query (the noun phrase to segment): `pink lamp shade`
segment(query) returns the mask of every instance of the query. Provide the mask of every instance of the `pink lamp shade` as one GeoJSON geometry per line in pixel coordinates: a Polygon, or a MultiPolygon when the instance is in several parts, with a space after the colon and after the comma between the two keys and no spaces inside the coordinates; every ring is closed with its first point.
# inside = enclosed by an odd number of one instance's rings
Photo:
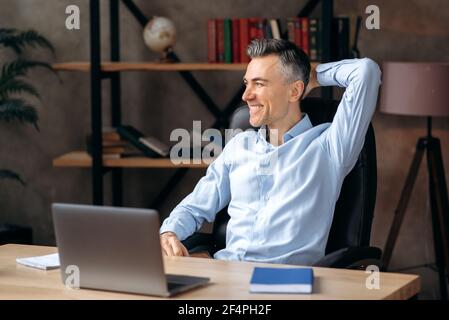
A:
{"type": "Polygon", "coordinates": [[[384,113],[402,115],[429,116],[449,116],[449,63],[424,63],[402,62],[386,62],[382,64],[382,83],[380,97],[380,106],[379,110],[384,113]]]}

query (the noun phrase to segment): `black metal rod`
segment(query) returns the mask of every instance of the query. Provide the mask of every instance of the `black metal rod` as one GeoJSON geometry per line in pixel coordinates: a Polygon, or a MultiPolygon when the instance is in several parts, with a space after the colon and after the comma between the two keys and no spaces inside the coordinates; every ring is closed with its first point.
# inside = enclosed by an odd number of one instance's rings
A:
{"type": "Polygon", "coordinates": [[[448,300],[447,285],[447,271],[449,264],[449,254],[448,223],[449,213],[446,183],[444,175],[444,168],[442,164],[442,159],[439,139],[431,138],[428,141],[427,151],[428,171],[429,181],[428,179],[430,198],[430,203],[431,207],[435,257],[439,275],[440,289],[440,300],[448,300]]]}
{"type": "MultiPolygon", "coordinates": [[[[115,62],[120,61],[120,23],[119,0],[110,0],[110,39],[111,61],[115,62]]],[[[121,126],[121,91],[120,72],[111,73],[111,93],[111,123],[113,127],[121,126]]],[[[122,206],[122,193],[123,173],[121,168],[113,168],[111,173],[112,175],[112,202],[114,206],[122,206]]]]}
{"type": "Polygon", "coordinates": [[[309,0],[306,4],[297,15],[299,17],[305,17],[309,16],[316,7],[321,0],[309,0]]]}
{"type": "Polygon", "coordinates": [[[430,138],[432,137],[432,117],[428,116],[427,119],[427,137],[430,138]]]}
{"type": "MultiPolygon", "coordinates": [[[[211,98],[203,88],[197,81],[190,72],[186,71],[180,71],[179,73],[195,93],[198,97],[205,105],[208,109],[216,118],[220,118],[222,116],[222,112],[211,98]]],[[[176,63],[182,62],[181,61],[178,56],[173,52],[169,52],[167,57],[176,63]]]]}
{"type": "MultiPolygon", "coordinates": [[[[111,61],[116,62],[120,61],[120,36],[119,13],[119,0],[110,0],[110,39],[111,61]]],[[[112,126],[116,127],[121,124],[121,96],[120,75],[119,71],[111,74],[111,118],[112,126]]]]}
{"type": "Polygon", "coordinates": [[[411,165],[403,188],[401,193],[399,202],[395,211],[393,222],[391,226],[383,252],[382,263],[384,268],[388,270],[394,247],[407,209],[412,191],[415,183],[427,144],[427,140],[424,138],[420,138],[417,143],[414,157],[411,165]]]}
{"type": "Polygon", "coordinates": [[[122,0],[123,3],[129,10],[143,27],[147,24],[149,20],[147,16],[144,15],[141,11],[135,4],[132,0],[122,0]]]}
{"type": "Polygon", "coordinates": [[[175,171],[175,172],[163,189],[162,189],[156,197],[154,201],[151,203],[150,208],[157,208],[162,204],[169,194],[182,178],[184,177],[188,170],[188,168],[180,168],[175,171]]]}
{"type": "Polygon", "coordinates": [[[322,58],[323,62],[329,62],[334,58],[332,54],[332,41],[333,19],[333,4],[332,0],[322,0],[322,54],[322,58]]]}
{"type": "Polygon", "coordinates": [[[110,72],[107,72],[101,71],[101,77],[102,81],[104,79],[108,80],[106,79],[111,79],[113,77],[114,73],[110,72]]]}
{"type": "Polygon", "coordinates": [[[219,129],[224,128],[229,128],[229,119],[232,114],[239,106],[243,104],[242,97],[243,94],[245,90],[245,86],[242,85],[240,88],[227,104],[223,112],[222,113],[222,117],[216,120],[212,127],[213,128],[219,129]]]}
{"type": "Polygon", "coordinates": [[[235,110],[238,107],[244,103],[242,99],[242,96],[245,90],[245,86],[242,85],[240,88],[228,103],[225,108],[224,112],[224,116],[227,118],[229,118],[235,110]]]}
{"type": "Polygon", "coordinates": [[[100,11],[99,0],[90,0],[90,48],[91,70],[90,74],[91,80],[91,120],[92,142],[92,181],[93,203],[95,205],[103,205],[103,176],[102,153],[102,122],[101,99],[101,71],[100,60],[101,56],[100,37],[100,11]]]}
{"type": "Polygon", "coordinates": [[[449,276],[449,200],[446,181],[444,165],[441,151],[441,147],[440,140],[436,138],[432,138],[433,143],[434,155],[434,165],[435,169],[433,175],[436,182],[437,192],[436,194],[438,206],[438,217],[440,222],[440,226],[441,234],[443,235],[442,239],[443,243],[446,268],[447,275],[449,276]]]}

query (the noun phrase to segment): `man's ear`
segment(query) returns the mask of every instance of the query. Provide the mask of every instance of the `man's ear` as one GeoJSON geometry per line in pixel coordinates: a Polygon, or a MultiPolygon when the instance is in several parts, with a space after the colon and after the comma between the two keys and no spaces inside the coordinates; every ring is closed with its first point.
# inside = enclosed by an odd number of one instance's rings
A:
{"type": "Polygon", "coordinates": [[[305,89],[304,82],[300,80],[298,80],[291,84],[290,97],[289,101],[291,102],[295,102],[300,100],[303,93],[305,89]]]}

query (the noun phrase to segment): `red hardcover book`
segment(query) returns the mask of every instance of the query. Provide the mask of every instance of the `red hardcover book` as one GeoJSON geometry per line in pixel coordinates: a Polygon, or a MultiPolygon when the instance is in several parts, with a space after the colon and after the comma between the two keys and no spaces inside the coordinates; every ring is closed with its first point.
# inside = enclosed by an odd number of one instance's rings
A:
{"type": "Polygon", "coordinates": [[[222,19],[217,19],[216,22],[217,52],[217,62],[221,63],[225,62],[225,49],[224,28],[224,20],[222,19]]]}
{"type": "Polygon", "coordinates": [[[301,23],[300,18],[296,17],[295,19],[294,17],[295,31],[295,43],[299,48],[303,48],[302,37],[301,23]]]}
{"type": "Polygon", "coordinates": [[[250,60],[247,54],[247,47],[249,43],[249,23],[248,19],[244,18],[240,18],[242,19],[239,19],[239,32],[240,34],[239,39],[240,43],[239,47],[240,51],[240,62],[242,63],[246,63],[250,60]]]}
{"type": "Polygon", "coordinates": [[[259,34],[258,26],[259,20],[259,18],[250,18],[248,19],[249,37],[249,42],[251,42],[253,40],[258,38],[259,34]]]}
{"type": "Polygon", "coordinates": [[[232,62],[235,63],[239,63],[240,61],[240,40],[239,38],[240,34],[239,23],[239,19],[234,18],[232,21],[232,62]]]}
{"type": "Polygon", "coordinates": [[[208,29],[208,62],[211,63],[216,63],[217,61],[217,49],[216,28],[216,23],[214,19],[209,19],[207,25],[208,29]]]}
{"type": "Polygon", "coordinates": [[[287,18],[287,23],[288,41],[289,41],[293,43],[297,43],[295,41],[295,19],[297,18],[287,18]]]}
{"type": "Polygon", "coordinates": [[[301,17],[300,19],[301,23],[302,47],[303,51],[308,55],[310,55],[309,36],[309,22],[308,18],[304,17],[301,17]]]}

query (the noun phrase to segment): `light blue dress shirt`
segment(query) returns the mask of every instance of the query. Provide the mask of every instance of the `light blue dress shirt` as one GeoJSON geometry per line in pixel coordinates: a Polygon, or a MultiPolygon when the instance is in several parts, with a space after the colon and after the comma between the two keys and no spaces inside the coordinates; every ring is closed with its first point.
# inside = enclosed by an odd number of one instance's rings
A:
{"type": "Polygon", "coordinates": [[[354,166],[362,149],[366,132],[375,110],[381,73],[377,64],[368,58],[343,60],[338,62],[322,64],[317,67],[317,79],[322,86],[338,86],[346,88],[333,121],[313,127],[307,114],[284,135],[284,143],[277,148],[266,141],[263,127],[257,131],[248,131],[238,134],[228,142],[220,155],[208,168],[206,174],[198,183],[191,194],[182,201],[162,224],[160,232],[173,231],[181,241],[199,230],[205,220],[213,222],[217,212],[227,205],[230,218],[227,228],[226,247],[213,256],[218,259],[239,260],[306,265],[310,265],[324,256],[334,210],[344,178],[354,166]]]}

